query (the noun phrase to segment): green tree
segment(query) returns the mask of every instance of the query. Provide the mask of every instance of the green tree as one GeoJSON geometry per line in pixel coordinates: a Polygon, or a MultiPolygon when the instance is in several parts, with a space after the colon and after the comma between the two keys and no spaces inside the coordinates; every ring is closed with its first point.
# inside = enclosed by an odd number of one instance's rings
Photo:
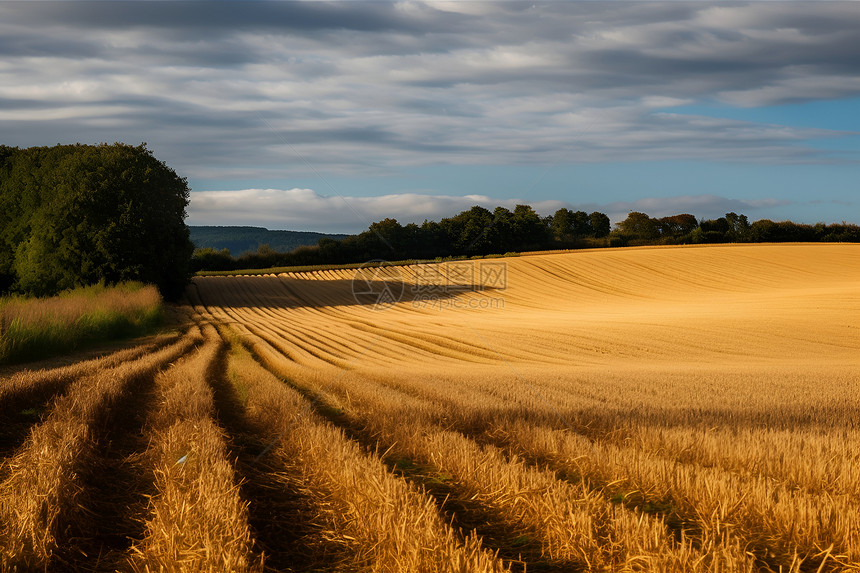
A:
{"type": "Polygon", "coordinates": [[[649,241],[657,238],[659,234],[656,220],[641,212],[630,212],[627,218],[618,224],[618,228],[619,232],[627,236],[632,240],[649,241]]]}
{"type": "Polygon", "coordinates": [[[726,239],[735,242],[747,242],[750,238],[751,226],[746,216],[742,214],[739,215],[733,212],[731,212],[726,214],[725,218],[728,225],[728,229],[726,233],[726,239]]]}
{"type": "Polygon", "coordinates": [[[454,253],[460,255],[487,254],[491,249],[491,241],[489,236],[493,223],[494,216],[490,211],[478,205],[451,218],[440,220],[440,224],[449,236],[454,253]]]}
{"type": "Polygon", "coordinates": [[[560,241],[568,241],[572,239],[572,234],[574,214],[570,209],[562,208],[556,211],[553,216],[550,225],[554,238],[560,241]]]}
{"type": "Polygon", "coordinates": [[[611,222],[608,216],[601,212],[592,212],[589,216],[592,230],[595,238],[602,238],[608,236],[611,230],[611,222]]]}
{"type": "Polygon", "coordinates": [[[194,250],[191,262],[191,268],[194,272],[202,270],[219,271],[232,270],[235,266],[235,262],[229,250],[225,248],[220,250],[209,247],[199,248],[194,250]]]}
{"type": "Polygon", "coordinates": [[[542,248],[548,241],[550,237],[550,231],[545,222],[534,210],[530,205],[516,205],[513,214],[514,235],[517,239],[517,244],[518,250],[537,248],[542,248]]]}
{"type": "Polygon", "coordinates": [[[657,222],[658,231],[662,237],[680,238],[688,235],[699,226],[698,221],[694,215],[688,214],[679,214],[658,219],[657,222]]]}
{"type": "Polygon", "coordinates": [[[3,230],[3,243],[7,250],[3,262],[7,263],[9,249],[15,251],[11,268],[17,290],[38,295],[48,295],[64,289],[101,282],[109,284],[132,280],[156,284],[167,299],[179,297],[189,277],[189,264],[193,248],[184,221],[189,192],[186,180],[152,155],[145,145],[133,146],[122,144],[90,146],[79,145],[21,150],[6,157],[0,188],[3,208],[17,201],[22,204],[9,216],[12,230],[3,230]]]}
{"type": "Polygon", "coordinates": [[[583,211],[573,211],[569,209],[561,208],[553,215],[550,224],[554,239],[562,241],[572,241],[578,239],[589,237],[594,237],[595,233],[590,215],[583,211]]]}
{"type": "Polygon", "coordinates": [[[703,242],[708,243],[721,243],[729,240],[727,234],[730,229],[729,223],[725,217],[721,217],[717,219],[703,220],[700,223],[700,227],[703,233],[704,238],[703,242]]]}
{"type": "Polygon", "coordinates": [[[491,229],[489,231],[489,237],[491,245],[490,249],[497,253],[503,253],[517,249],[518,238],[516,234],[514,214],[508,209],[499,205],[493,212],[493,220],[491,229]]]}

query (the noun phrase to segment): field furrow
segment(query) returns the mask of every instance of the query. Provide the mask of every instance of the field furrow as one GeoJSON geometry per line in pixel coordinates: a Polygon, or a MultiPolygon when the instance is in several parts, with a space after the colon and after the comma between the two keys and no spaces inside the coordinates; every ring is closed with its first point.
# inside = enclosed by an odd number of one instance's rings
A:
{"type": "MultiPolygon", "coordinates": [[[[431,467],[437,475],[447,479],[455,501],[469,500],[480,504],[485,521],[499,520],[498,526],[516,531],[523,544],[533,537],[541,548],[542,557],[554,567],[588,569],[636,567],[680,571],[708,570],[752,570],[752,562],[734,538],[715,540],[707,555],[695,548],[691,540],[676,542],[674,536],[660,520],[615,505],[587,487],[559,481],[554,473],[533,468],[491,446],[482,446],[462,434],[443,429],[430,421],[434,416],[432,404],[418,402],[412,410],[396,392],[379,393],[377,387],[344,377],[333,381],[312,383],[289,381],[307,394],[320,409],[345,416],[349,427],[369,445],[373,444],[408,463],[431,467]]],[[[252,346],[267,365],[280,374],[292,372],[288,364],[266,341],[258,340],[252,346]]]]}
{"type": "Polygon", "coordinates": [[[19,371],[0,380],[0,570],[154,571],[365,571],[392,572],[613,571],[801,573],[860,571],[860,245],[790,244],[596,250],[365,269],[332,269],[275,275],[196,278],[177,313],[194,325],[186,334],[148,339],[125,351],[51,370],[19,371]],[[376,305],[374,293],[403,295],[376,305]]]}
{"type": "Polygon", "coordinates": [[[216,422],[213,394],[208,381],[223,367],[224,344],[214,327],[206,325],[204,329],[205,344],[199,351],[160,375],[157,380],[158,405],[148,420],[150,445],[143,457],[150,470],[155,489],[148,506],[144,537],[135,543],[128,563],[133,571],[168,570],[181,562],[183,571],[262,571],[262,559],[252,554],[252,540],[248,523],[247,504],[241,497],[223,430],[216,422]]]}
{"type": "MultiPolygon", "coordinates": [[[[857,470],[851,461],[857,458],[848,438],[842,444],[831,436],[821,459],[820,471],[830,470],[828,483],[814,482],[805,489],[789,478],[792,466],[769,474],[735,464],[710,464],[698,448],[705,440],[697,439],[687,451],[666,452],[663,448],[650,448],[647,443],[632,443],[620,433],[649,427],[641,422],[604,432],[589,431],[587,422],[576,420],[583,433],[577,433],[561,412],[511,396],[503,399],[456,382],[438,381],[392,380],[377,376],[367,381],[335,384],[339,407],[365,400],[368,409],[387,410],[387,417],[419,418],[475,435],[482,441],[508,447],[515,454],[550,465],[563,475],[586,480],[591,488],[620,503],[663,516],[705,546],[730,534],[772,565],[788,567],[799,559],[816,568],[821,564],[821,548],[832,545],[833,555],[841,555],[845,563],[858,563],[856,548],[860,546],[860,514],[855,496],[838,492],[839,479],[857,470]]],[[[815,436],[805,435],[797,454],[804,448],[808,456],[817,456],[815,436]]],[[[777,450],[783,453],[792,451],[790,445],[777,450]]],[[[768,459],[762,453],[754,459],[768,459]]]]}
{"type": "Polygon", "coordinates": [[[316,509],[317,531],[310,536],[328,547],[340,548],[328,557],[358,570],[401,572],[438,571],[464,572],[505,571],[503,565],[472,536],[462,539],[445,523],[430,497],[391,474],[380,460],[371,456],[316,414],[312,405],[255,362],[250,355],[237,348],[231,358],[230,376],[247,400],[248,420],[269,438],[269,446],[261,453],[282,477],[285,487],[298,483],[316,509]]]}
{"type": "Polygon", "coordinates": [[[144,388],[161,368],[185,353],[199,342],[199,335],[190,332],[174,343],[156,352],[76,380],[65,394],[54,402],[46,419],[34,428],[16,455],[3,464],[0,488],[0,565],[4,568],[46,568],[53,560],[72,561],[77,560],[76,547],[70,541],[76,538],[90,539],[95,518],[90,493],[85,486],[87,474],[96,470],[97,448],[108,432],[123,398],[144,388]]]}
{"type": "Polygon", "coordinates": [[[176,340],[179,335],[163,335],[150,342],[111,353],[103,357],[77,362],[67,366],[34,370],[23,370],[0,379],[0,460],[12,454],[24,441],[30,428],[42,418],[51,400],[64,392],[74,380],[135,360],[145,354],[154,352],[176,340]]]}

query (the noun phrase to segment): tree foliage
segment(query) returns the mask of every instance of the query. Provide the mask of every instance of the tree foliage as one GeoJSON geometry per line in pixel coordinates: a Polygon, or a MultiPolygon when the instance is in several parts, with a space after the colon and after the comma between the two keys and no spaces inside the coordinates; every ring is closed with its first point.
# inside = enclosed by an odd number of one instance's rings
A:
{"type": "Polygon", "coordinates": [[[860,242],[860,227],[847,223],[828,225],[820,223],[813,226],[764,220],[750,224],[746,216],[731,212],[717,219],[699,221],[692,213],[653,218],[643,212],[632,212],[612,230],[609,217],[601,212],[588,213],[562,208],[544,219],[528,205],[517,205],[513,211],[501,206],[491,211],[478,206],[443,220],[403,225],[391,218],[375,222],[364,232],[338,240],[323,237],[317,247],[302,247],[286,253],[263,249],[233,258],[227,250],[197,249],[192,263],[194,270],[228,270],[328,264],[360,263],[371,260],[423,260],[450,257],[475,256],[532,250],[635,245],[739,242],[819,241],[860,242]]]}
{"type": "Polygon", "coordinates": [[[187,182],[166,165],[154,157],[144,144],[133,146],[118,143],[111,145],[63,145],[22,149],[0,147],[0,288],[40,296],[52,295],[62,290],[99,283],[113,284],[132,280],[156,284],[166,298],[178,298],[189,276],[189,261],[193,248],[184,222],[189,196],[187,182]]]}

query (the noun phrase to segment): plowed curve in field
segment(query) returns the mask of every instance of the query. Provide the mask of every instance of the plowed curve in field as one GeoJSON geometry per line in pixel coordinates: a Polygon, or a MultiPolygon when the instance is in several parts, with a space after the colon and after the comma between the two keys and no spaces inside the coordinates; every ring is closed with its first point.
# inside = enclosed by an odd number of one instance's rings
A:
{"type": "Polygon", "coordinates": [[[458,362],[516,362],[572,365],[664,362],[783,361],[855,360],[860,346],[860,250],[854,245],[738,245],[697,248],[654,248],[539,255],[435,265],[435,274],[425,272],[423,267],[405,267],[393,274],[406,282],[401,302],[382,311],[356,302],[352,289],[355,270],[344,270],[259,277],[217,277],[196,279],[202,300],[208,305],[223,307],[237,321],[248,323],[277,322],[318,358],[341,364],[356,357],[374,340],[375,352],[361,360],[364,365],[393,353],[399,363],[458,362]],[[490,265],[504,265],[505,283],[485,288],[455,289],[445,277],[469,275],[477,286],[490,265]],[[440,275],[432,285],[421,280],[430,276],[440,275]]]}
{"type": "Polygon", "coordinates": [[[622,249],[548,254],[383,269],[368,282],[353,270],[197,279],[197,294],[215,318],[226,316],[261,363],[301,392],[372,446],[446,478],[445,494],[465,517],[476,513],[517,539],[531,539],[531,549],[561,567],[622,567],[642,558],[650,567],[683,570],[840,570],[860,567],[860,517],[855,495],[860,487],[856,449],[860,355],[860,246],[795,244],[622,249]],[[571,515],[568,504],[577,499],[578,522],[552,525],[553,515],[571,515]],[[608,550],[600,536],[615,527],[616,548],[608,550]],[[404,293],[396,303],[367,294],[404,293]],[[557,475],[531,473],[521,460],[557,475]],[[545,484],[534,491],[524,484],[525,476],[545,484]],[[578,542],[566,538],[572,531],[582,532],[578,542]],[[613,503],[634,511],[611,511],[613,503]]]}

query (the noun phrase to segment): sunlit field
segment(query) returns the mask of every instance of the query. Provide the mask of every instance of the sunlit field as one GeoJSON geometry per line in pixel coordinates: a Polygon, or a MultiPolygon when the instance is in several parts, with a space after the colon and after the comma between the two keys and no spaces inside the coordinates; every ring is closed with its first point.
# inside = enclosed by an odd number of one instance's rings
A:
{"type": "Polygon", "coordinates": [[[387,268],[325,270],[262,276],[198,277],[188,289],[187,328],[128,350],[54,370],[22,371],[1,380],[0,570],[69,569],[100,571],[678,571],[860,571],[860,246],[784,244],[597,250],[387,268]]]}

